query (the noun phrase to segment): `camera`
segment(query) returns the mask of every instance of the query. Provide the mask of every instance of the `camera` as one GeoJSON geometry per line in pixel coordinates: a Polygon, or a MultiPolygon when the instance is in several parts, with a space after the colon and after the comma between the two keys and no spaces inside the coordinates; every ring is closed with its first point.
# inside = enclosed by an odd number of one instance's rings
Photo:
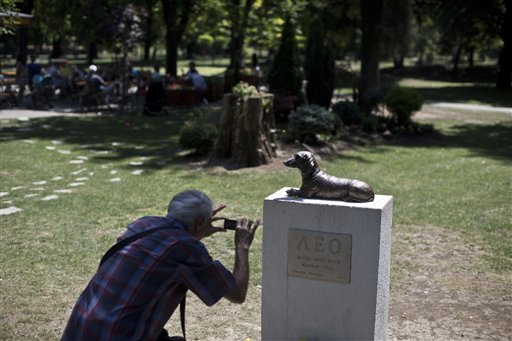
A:
{"type": "Polygon", "coordinates": [[[226,219],[224,221],[224,229],[229,230],[235,230],[237,225],[237,221],[236,220],[226,219]]]}

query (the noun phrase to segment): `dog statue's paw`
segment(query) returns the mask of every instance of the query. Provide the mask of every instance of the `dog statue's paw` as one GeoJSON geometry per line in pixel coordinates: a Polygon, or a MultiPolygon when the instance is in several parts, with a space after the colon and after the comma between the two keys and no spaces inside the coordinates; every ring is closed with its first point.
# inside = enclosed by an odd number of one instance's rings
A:
{"type": "Polygon", "coordinates": [[[286,193],[290,196],[299,196],[300,192],[300,191],[294,188],[292,188],[286,191],[286,193]]]}

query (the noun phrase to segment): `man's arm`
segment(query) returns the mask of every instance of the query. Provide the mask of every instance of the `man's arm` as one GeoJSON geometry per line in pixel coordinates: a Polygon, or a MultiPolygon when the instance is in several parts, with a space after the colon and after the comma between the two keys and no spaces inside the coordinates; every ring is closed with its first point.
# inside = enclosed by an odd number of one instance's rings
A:
{"type": "Polygon", "coordinates": [[[256,230],[259,225],[259,221],[253,222],[247,219],[243,219],[238,221],[235,234],[235,263],[233,273],[235,280],[235,285],[224,297],[233,303],[243,303],[245,300],[247,292],[249,279],[249,250],[255,234],[256,230]]]}

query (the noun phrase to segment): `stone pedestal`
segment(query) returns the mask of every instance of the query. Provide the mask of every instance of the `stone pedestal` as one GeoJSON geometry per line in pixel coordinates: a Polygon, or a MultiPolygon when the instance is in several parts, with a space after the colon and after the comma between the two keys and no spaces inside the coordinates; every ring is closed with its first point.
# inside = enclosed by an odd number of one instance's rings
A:
{"type": "Polygon", "coordinates": [[[338,201],[308,199],[288,197],[285,187],[265,199],[264,208],[262,291],[262,340],[385,340],[387,331],[392,213],[392,196],[376,195],[374,201],[369,203],[349,203],[338,201]]]}

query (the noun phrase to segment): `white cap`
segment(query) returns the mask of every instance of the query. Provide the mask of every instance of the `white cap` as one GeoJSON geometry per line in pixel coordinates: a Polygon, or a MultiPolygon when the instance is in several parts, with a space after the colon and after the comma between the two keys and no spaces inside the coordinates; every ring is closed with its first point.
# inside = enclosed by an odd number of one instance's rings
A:
{"type": "Polygon", "coordinates": [[[90,71],[96,72],[97,70],[97,66],[95,65],[90,65],[89,68],[90,71]]]}

